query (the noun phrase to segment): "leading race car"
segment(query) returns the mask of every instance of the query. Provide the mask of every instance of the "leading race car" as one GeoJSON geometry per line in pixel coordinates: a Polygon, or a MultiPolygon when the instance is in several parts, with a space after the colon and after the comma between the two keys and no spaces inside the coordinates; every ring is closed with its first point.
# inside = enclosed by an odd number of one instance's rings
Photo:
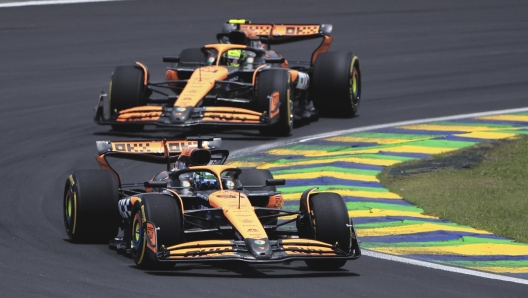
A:
{"type": "Polygon", "coordinates": [[[117,67],[113,73],[108,92],[108,104],[105,112],[104,93],[100,96],[95,117],[96,124],[109,125],[116,131],[141,131],[146,124],[169,127],[208,126],[255,129],[266,135],[286,136],[290,134],[295,121],[318,119],[319,112],[328,116],[351,117],[356,114],[360,103],[361,81],[359,59],[350,52],[327,52],[333,39],[331,35],[332,25],[326,24],[256,24],[243,20],[230,20],[224,26],[222,33],[217,34],[218,43],[196,48],[184,49],[178,57],[164,57],[163,61],[173,63],[166,71],[166,81],[150,82],[148,68],[139,62],[134,65],[117,67]],[[272,49],[272,45],[302,41],[321,38],[320,46],[315,49],[309,61],[288,61],[272,49]]]}
{"type": "Polygon", "coordinates": [[[284,179],[274,179],[270,171],[251,168],[238,168],[223,164],[230,153],[219,148],[221,140],[208,137],[197,137],[179,141],[97,141],[99,170],[75,170],[67,179],[64,191],[64,220],[66,231],[72,242],[102,242],[110,240],[110,246],[121,251],[130,253],[138,267],[145,269],[169,268],[180,262],[239,261],[263,263],[304,260],[311,270],[329,270],[342,267],[347,261],[359,258],[361,254],[354,227],[348,215],[347,207],[339,194],[328,192],[317,192],[315,188],[308,189],[299,197],[300,210],[283,209],[283,197],[276,187],[285,183],[284,179]],[[147,182],[125,184],[120,182],[120,177],[107,161],[108,157],[166,164],[168,169],[160,172],[147,182]]]}

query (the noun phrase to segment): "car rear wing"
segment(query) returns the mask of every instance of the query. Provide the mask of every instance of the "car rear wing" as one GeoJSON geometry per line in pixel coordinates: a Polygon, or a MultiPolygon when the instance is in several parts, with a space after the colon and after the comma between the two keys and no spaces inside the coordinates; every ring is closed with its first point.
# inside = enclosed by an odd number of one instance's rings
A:
{"type": "Polygon", "coordinates": [[[155,155],[165,155],[166,153],[173,154],[178,154],[190,147],[199,147],[207,149],[217,149],[221,148],[222,142],[221,138],[201,137],[189,137],[184,140],[138,140],[116,141],[97,141],[96,143],[99,155],[112,152],[119,153],[134,153],[155,155]]]}
{"type": "Polygon", "coordinates": [[[96,159],[101,169],[113,171],[120,185],[121,185],[119,175],[108,163],[107,157],[111,157],[130,160],[167,165],[167,170],[170,170],[170,165],[176,162],[181,153],[186,149],[191,147],[202,148],[209,151],[211,155],[210,164],[223,164],[226,160],[229,154],[228,150],[221,149],[222,143],[221,138],[216,138],[204,136],[197,137],[188,137],[184,140],[135,140],[113,141],[96,141],[98,153],[96,159]]]}
{"type": "Polygon", "coordinates": [[[333,25],[331,24],[285,24],[263,23],[252,23],[251,21],[243,19],[231,19],[224,24],[222,32],[217,35],[217,38],[220,42],[224,36],[228,36],[231,31],[247,31],[251,32],[251,35],[255,35],[266,45],[268,50],[271,50],[271,45],[275,45],[319,38],[323,39],[318,48],[313,52],[311,62],[313,64],[317,55],[327,51],[333,39],[332,33],[333,25]]]}
{"type": "Polygon", "coordinates": [[[252,23],[251,21],[242,19],[231,19],[224,24],[223,33],[228,33],[235,30],[248,30],[260,37],[267,37],[271,39],[278,39],[282,37],[318,36],[323,35],[331,35],[333,27],[332,24],[285,24],[263,23],[252,23]]]}

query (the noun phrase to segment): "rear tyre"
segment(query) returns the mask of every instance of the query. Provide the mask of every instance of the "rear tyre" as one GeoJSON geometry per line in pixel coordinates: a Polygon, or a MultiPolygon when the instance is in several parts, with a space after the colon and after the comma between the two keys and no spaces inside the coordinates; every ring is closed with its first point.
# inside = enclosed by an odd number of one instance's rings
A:
{"type": "Polygon", "coordinates": [[[148,231],[145,230],[144,221],[150,221],[158,228],[156,245],[158,249],[163,245],[166,247],[175,245],[182,242],[182,217],[179,202],[174,198],[167,195],[157,194],[146,194],[141,197],[141,201],[138,201],[134,204],[132,212],[131,235],[131,254],[137,266],[142,269],[165,269],[174,267],[174,263],[158,261],[156,254],[147,245],[148,231]]]}
{"type": "MultiPolygon", "coordinates": [[[[311,195],[309,201],[311,212],[310,211],[311,225],[311,237],[316,240],[331,244],[337,244],[342,251],[349,251],[351,247],[351,237],[350,230],[347,226],[350,222],[346,205],[342,198],[339,194],[327,192],[329,193],[318,193],[311,195]]],[[[313,270],[334,270],[343,267],[347,260],[305,260],[308,267],[313,270]]]]}
{"type": "Polygon", "coordinates": [[[357,113],[360,104],[361,88],[361,74],[358,58],[351,53],[345,52],[326,52],[318,55],[314,64],[313,69],[312,81],[310,88],[310,98],[313,102],[315,107],[320,110],[321,114],[325,116],[352,117],[357,113]]]}
{"type": "MultiPolygon", "coordinates": [[[[268,179],[274,179],[273,175],[269,170],[252,168],[243,168],[243,170],[239,177],[239,181],[244,185],[252,186],[253,185],[265,185],[265,181],[268,179]]],[[[265,187],[251,188],[252,191],[265,191],[263,192],[272,191],[276,191],[276,186],[266,186],[265,187]]],[[[278,218],[271,218],[265,219],[261,222],[266,225],[276,225],[278,222],[278,218]]],[[[266,216],[271,214],[270,211],[260,210],[256,210],[257,216],[266,216]]]]}
{"type": "Polygon", "coordinates": [[[110,238],[116,236],[121,218],[119,214],[118,203],[119,199],[117,179],[112,172],[104,170],[79,170],[72,173],[66,182],[64,194],[63,209],[65,228],[69,238],[72,242],[81,243],[100,243],[107,242],[110,238]]]}
{"type": "MultiPolygon", "coordinates": [[[[134,107],[146,105],[148,94],[147,89],[144,83],[144,74],[143,70],[135,66],[120,66],[115,69],[110,83],[109,94],[109,105],[111,118],[115,119],[118,115],[120,111],[134,107]]],[[[112,124],[113,130],[128,132],[135,132],[143,130],[144,126],[143,124],[128,124],[112,124]]]]}
{"type": "Polygon", "coordinates": [[[275,116],[276,108],[273,110],[275,104],[272,103],[270,108],[270,103],[275,100],[278,101],[278,109],[279,118],[278,122],[268,127],[262,128],[259,130],[261,134],[273,136],[286,136],[290,135],[293,127],[293,103],[290,96],[291,96],[290,76],[288,70],[276,69],[264,71],[258,75],[257,90],[257,95],[256,93],[259,111],[266,112],[269,117],[275,116]]]}

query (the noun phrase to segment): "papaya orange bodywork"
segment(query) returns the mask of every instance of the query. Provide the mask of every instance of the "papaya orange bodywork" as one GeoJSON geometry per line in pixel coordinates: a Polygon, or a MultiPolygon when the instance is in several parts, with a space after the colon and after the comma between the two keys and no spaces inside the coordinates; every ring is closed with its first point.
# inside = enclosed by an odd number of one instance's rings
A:
{"type": "Polygon", "coordinates": [[[279,110],[280,94],[277,90],[276,92],[275,92],[271,95],[270,106],[270,117],[272,118],[279,114],[280,108],[279,110]]]}
{"type": "Polygon", "coordinates": [[[277,194],[277,195],[270,196],[269,199],[268,205],[265,207],[272,208],[282,209],[284,202],[283,198],[281,194],[277,194]]]}
{"type": "Polygon", "coordinates": [[[148,84],[148,78],[149,80],[148,76],[149,76],[147,67],[143,64],[139,62],[136,62],[136,64],[142,68],[144,74],[144,78],[143,82],[145,86],[148,84]]]}
{"type": "Polygon", "coordinates": [[[311,63],[313,64],[315,61],[317,56],[322,53],[327,52],[333,40],[333,36],[324,36],[324,40],[323,41],[320,45],[314,52],[312,55],[312,59],[311,63]]]}
{"type": "Polygon", "coordinates": [[[202,67],[194,71],[187,83],[185,88],[173,105],[180,107],[196,106],[202,99],[214,86],[216,80],[222,80],[226,78],[228,74],[227,68],[218,66],[205,66],[207,67],[202,67]]]}
{"type": "Polygon", "coordinates": [[[222,208],[224,215],[241,235],[241,237],[259,239],[268,237],[264,229],[255,212],[254,208],[246,195],[239,192],[227,190],[223,190],[213,193],[209,197],[209,204],[215,208],[222,208]]]}
{"type": "Polygon", "coordinates": [[[178,74],[176,70],[170,69],[166,71],[166,80],[170,81],[174,81],[179,80],[178,74]]]}

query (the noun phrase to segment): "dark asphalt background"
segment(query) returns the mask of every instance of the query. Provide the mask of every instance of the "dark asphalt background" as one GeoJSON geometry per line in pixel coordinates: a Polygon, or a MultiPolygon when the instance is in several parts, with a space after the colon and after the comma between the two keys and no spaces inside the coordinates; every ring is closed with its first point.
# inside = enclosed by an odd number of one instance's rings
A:
{"type": "MultiPolygon", "coordinates": [[[[363,74],[363,95],[359,115],[352,119],[326,119],[295,129],[291,138],[336,130],[398,121],[528,106],[528,5],[526,1],[498,0],[395,1],[390,0],[354,1],[343,0],[311,1],[164,1],[160,0],[9,8],[0,8],[0,156],[1,182],[0,209],[0,297],[160,297],[164,296],[217,297],[526,297],[527,286],[413,266],[366,257],[349,263],[340,271],[326,273],[310,272],[300,261],[290,265],[250,266],[178,265],[173,271],[151,272],[135,269],[132,260],[117,254],[103,245],[77,245],[67,242],[62,219],[62,192],[67,175],[74,169],[95,167],[95,140],[178,136],[175,132],[150,130],[138,135],[113,134],[108,127],[97,126],[92,122],[93,111],[99,92],[108,85],[110,74],[116,66],[141,61],[149,66],[154,80],[163,78],[162,55],[177,55],[184,47],[196,47],[213,41],[223,22],[232,17],[248,18],[256,22],[333,23],[335,39],[331,50],[352,51],[360,57],[363,74]]],[[[260,137],[255,131],[219,133],[228,149],[238,149],[275,140],[260,137]]],[[[308,59],[312,45],[308,44],[284,46],[282,53],[289,59],[308,59]]]]}

